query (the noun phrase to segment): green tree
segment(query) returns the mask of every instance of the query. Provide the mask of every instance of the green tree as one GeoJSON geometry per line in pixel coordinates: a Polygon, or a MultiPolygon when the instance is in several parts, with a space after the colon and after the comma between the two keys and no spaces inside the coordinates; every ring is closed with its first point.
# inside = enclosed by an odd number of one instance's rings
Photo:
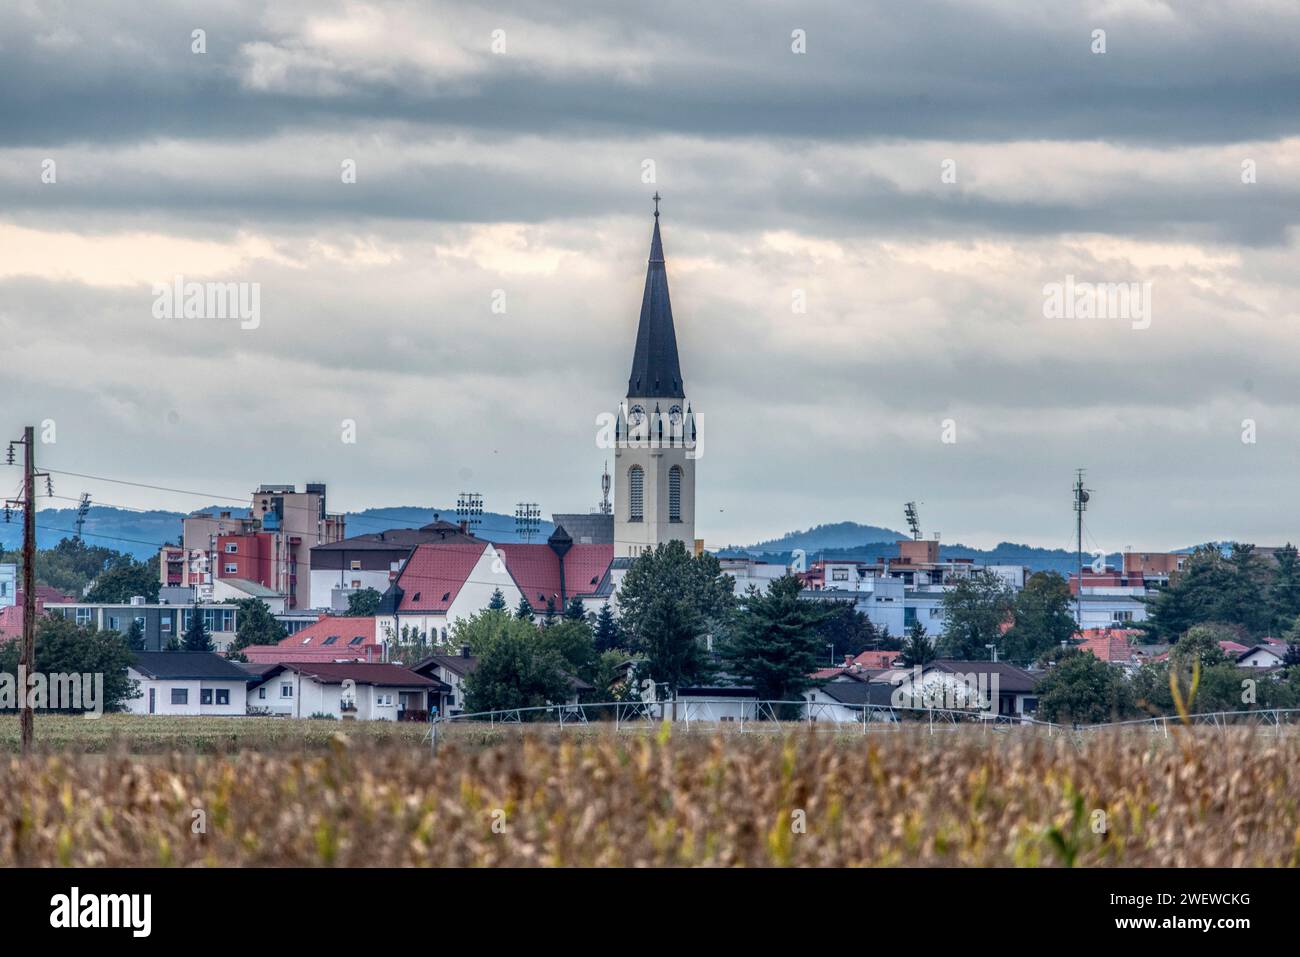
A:
{"type": "Polygon", "coordinates": [[[492,594],[488,606],[489,610],[499,611],[503,611],[507,608],[507,604],[504,595],[500,589],[496,587],[492,594]]]}
{"type": "Polygon", "coordinates": [[[533,607],[526,596],[522,596],[514,614],[518,619],[531,621],[535,613],[533,607]]]}
{"type": "MultiPolygon", "coordinates": [[[[127,668],[132,658],[125,636],[115,631],[99,631],[56,615],[41,616],[36,623],[35,667],[37,671],[47,675],[103,675],[103,700],[100,704],[104,711],[120,711],[129,699],[138,696],[136,683],[127,677],[127,668]]],[[[18,640],[0,643],[0,670],[16,678],[20,649],[18,640]]],[[[83,683],[83,703],[92,704],[86,698],[93,695],[83,683]]]]}
{"type": "Polygon", "coordinates": [[[742,598],[740,610],[721,648],[721,655],[734,675],[747,681],[761,700],[793,701],[815,683],[810,676],[819,666],[822,643],[818,628],[832,611],[817,602],[800,598],[801,582],[793,576],[787,575],[770,583],[766,593],[753,588],[742,598]]]}
{"type": "Polygon", "coordinates": [[[692,602],[664,593],[652,599],[640,612],[638,630],[631,635],[632,650],[639,653],[645,660],[644,668],[639,672],[657,683],[674,691],[709,676],[713,671],[704,643],[706,628],[705,620],[692,602]]]}
{"type": "MultiPolygon", "coordinates": [[[[545,646],[541,632],[534,627],[521,628],[517,618],[514,626],[504,626],[480,653],[477,668],[465,679],[466,710],[476,712],[537,707],[566,700],[569,695],[569,682],[565,674],[565,663],[556,650],[545,646]]],[[[525,718],[534,719],[539,715],[526,713],[525,718]]]]}
{"type": "Polygon", "coordinates": [[[147,602],[157,602],[161,585],[157,560],[146,562],[138,561],[128,555],[120,555],[97,577],[85,599],[90,602],[125,603],[135,596],[144,596],[147,602]]]}
{"type": "Polygon", "coordinates": [[[842,662],[846,656],[856,656],[864,651],[883,648],[885,636],[873,624],[867,616],[856,609],[854,601],[831,601],[826,603],[828,613],[818,627],[821,650],[825,649],[831,661],[842,662]]]}
{"type": "Polygon", "coordinates": [[[686,605],[690,614],[699,619],[705,632],[725,621],[736,605],[733,579],[722,571],[717,558],[706,552],[696,556],[690,555],[681,541],[670,541],[637,557],[621,582],[618,600],[622,627],[635,639],[642,635],[646,619],[652,615],[663,615],[662,607],[657,607],[662,596],[670,596],[686,605]]]}
{"type": "Polygon", "coordinates": [[[1272,617],[1269,631],[1276,636],[1288,631],[1300,618],[1300,559],[1294,546],[1288,542],[1285,546],[1277,550],[1274,555],[1276,564],[1269,589],[1269,601],[1272,617]]]}
{"type": "Polygon", "coordinates": [[[944,593],[942,600],[945,614],[945,627],[938,644],[939,651],[946,657],[964,660],[988,660],[991,656],[987,644],[999,644],[1003,626],[1012,615],[1013,599],[1011,589],[1000,576],[987,569],[979,569],[971,574],[960,578],[952,588],[944,593]]]}
{"type": "Polygon", "coordinates": [[[145,651],[145,635],[143,627],[138,619],[133,619],[125,635],[125,639],[129,650],[134,651],[145,651]]]}
{"type": "Polygon", "coordinates": [[[907,667],[923,666],[934,660],[937,655],[934,641],[926,632],[924,625],[917,620],[909,628],[901,648],[902,663],[907,667]]]}
{"type": "Polygon", "coordinates": [[[564,617],[569,620],[578,621],[587,621],[587,615],[584,604],[581,598],[577,597],[573,597],[569,601],[565,608],[564,617]]]}
{"type": "Polygon", "coordinates": [[[608,602],[605,602],[596,617],[594,640],[596,649],[602,654],[613,649],[621,647],[624,639],[620,623],[614,615],[608,602]]]}
{"type": "Polygon", "coordinates": [[[554,624],[557,619],[557,611],[555,598],[552,596],[547,598],[542,624],[548,627],[554,624]]]}
{"type": "Polygon", "coordinates": [[[567,673],[577,676],[594,685],[595,667],[597,656],[592,629],[586,622],[564,618],[542,629],[541,646],[556,651],[564,661],[567,673]]]}
{"type": "Polygon", "coordinates": [[[185,651],[214,651],[214,646],[201,608],[196,607],[191,610],[190,621],[185,630],[181,643],[181,649],[185,651]]]}
{"type": "Polygon", "coordinates": [[[1193,659],[1199,660],[1203,668],[1224,662],[1226,657],[1218,642],[1236,640],[1238,636],[1234,630],[1220,623],[1207,623],[1193,626],[1170,648],[1170,662],[1177,667],[1190,669],[1193,659]]]}
{"type": "Polygon", "coordinates": [[[1076,649],[1063,654],[1056,666],[1038,684],[1038,714],[1046,720],[1054,722],[1098,723],[1124,719],[1133,712],[1132,692],[1121,670],[1102,662],[1093,655],[1076,649]]]}
{"type": "Polygon", "coordinates": [[[349,595],[346,616],[353,617],[372,617],[377,613],[383,596],[376,588],[368,587],[351,592],[349,595]]]}
{"type": "Polygon", "coordinates": [[[1077,630],[1071,606],[1072,600],[1068,582],[1056,572],[1037,572],[1030,576],[1022,590],[1015,596],[1012,609],[1013,625],[1004,637],[1000,652],[1001,658],[1021,663],[1031,663],[1044,652],[1052,649],[1071,639],[1077,630]]]}
{"type": "Polygon", "coordinates": [[[268,604],[259,598],[235,599],[236,616],[238,623],[232,650],[239,651],[251,645],[270,645],[277,644],[289,635],[287,630],[281,622],[274,617],[268,604]]]}

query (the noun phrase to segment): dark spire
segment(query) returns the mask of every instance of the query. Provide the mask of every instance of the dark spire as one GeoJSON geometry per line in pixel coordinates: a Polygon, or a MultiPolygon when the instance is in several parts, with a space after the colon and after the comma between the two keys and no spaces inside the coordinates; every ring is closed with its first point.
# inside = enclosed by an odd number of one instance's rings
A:
{"type": "Polygon", "coordinates": [[[634,356],[628,388],[628,397],[651,397],[680,398],[684,396],[659,223],[658,196],[656,192],[655,220],[634,356]]]}

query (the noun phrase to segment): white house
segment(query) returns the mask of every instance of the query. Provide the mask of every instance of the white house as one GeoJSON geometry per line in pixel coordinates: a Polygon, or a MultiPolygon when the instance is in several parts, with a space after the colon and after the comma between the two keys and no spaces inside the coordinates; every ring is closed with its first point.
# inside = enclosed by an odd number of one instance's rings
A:
{"type": "Polygon", "coordinates": [[[282,662],[274,665],[249,665],[248,670],[254,682],[248,691],[248,709],[250,713],[306,718],[319,715],[359,720],[396,720],[424,718],[448,689],[441,683],[392,663],[282,662]]]}
{"type": "Polygon", "coordinates": [[[804,693],[806,717],[815,722],[862,724],[866,712],[868,722],[892,722],[898,720],[891,708],[891,697],[894,690],[890,685],[869,681],[864,677],[857,677],[846,673],[804,693]]]}
{"type": "Polygon", "coordinates": [[[922,710],[930,709],[981,711],[989,715],[1026,718],[1037,709],[1036,677],[1023,669],[1004,662],[941,660],[911,669],[900,669],[880,675],[875,680],[892,686],[891,701],[896,707],[922,710]]]}
{"type": "Polygon", "coordinates": [[[236,664],[215,653],[178,651],[136,652],[127,672],[128,679],[137,681],[139,696],[126,700],[127,711],[138,714],[189,715],[243,715],[247,712],[246,693],[250,678],[248,674],[236,664]]]}
{"type": "Polygon", "coordinates": [[[1283,664],[1286,648],[1264,644],[1259,644],[1249,649],[1238,656],[1236,660],[1237,665],[1241,667],[1262,668],[1273,668],[1283,664]]]}

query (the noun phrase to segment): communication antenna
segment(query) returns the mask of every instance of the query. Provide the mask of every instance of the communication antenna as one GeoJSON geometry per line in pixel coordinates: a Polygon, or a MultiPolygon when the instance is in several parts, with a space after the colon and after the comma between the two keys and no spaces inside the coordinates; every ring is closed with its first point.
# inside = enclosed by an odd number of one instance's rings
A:
{"type": "Polygon", "coordinates": [[[1076,614],[1076,624],[1082,631],[1082,606],[1081,602],[1083,585],[1083,551],[1082,532],[1083,514],[1086,510],[1090,499],[1090,491],[1084,487],[1085,469],[1077,469],[1074,490],[1074,503],[1073,507],[1076,514],[1076,549],[1077,571],[1076,614]]]}
{"type": "Polygon", "coordinates": [[[611,478],[608,472],[608,463],[606,461],[603,473],[601,479],[601,485],[602,493],[600,507],[600,514],[612,514],[612,508],[610,500],[611,482],[611,478]]]}
{"type": "Polygon", "coordinates": [[[536,503],[518,503],[516,507],[515,516],[516,531],[519,537],[526,543],[531,543],[532,538],[540,531],[540,506],[536,503]]]}
{"type": "Polygon", "coordinates": [[[914,501],[910,501],[905,504],[905,516],[914,541],[919,541],[922,539],[922,535],[916,503],[914,501]]]}
{"type": "Polygon", "coordinates": [[[89,493],[82,493],[77,509],[77,516],[75,522],[76,533],[75,538],[79,540],[82,538],[82,530],[88,512],[91,506],[91,499],[89,493]]]}
{"type": "Polygon", "coordinates": [[[458,494],[456,511],[458,523],[463,523],[469,534],[474,534],[482,522],[483,506],[483,497],[480,493],[462,492],[458,494]]]}

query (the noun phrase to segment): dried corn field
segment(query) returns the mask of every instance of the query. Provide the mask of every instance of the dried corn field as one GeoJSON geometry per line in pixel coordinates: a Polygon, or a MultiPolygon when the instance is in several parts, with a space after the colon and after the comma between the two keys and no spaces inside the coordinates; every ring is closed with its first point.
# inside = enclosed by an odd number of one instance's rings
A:
{"type": "Polygon", "coordinates": [[[251,751],[222,755],[50,754],[30,761],[6,758],[0,790],[0,847],[7,865],[404,865],[431,866],[599,865],[822,866],[895,865],[1154,866],[1296,865],[1300,858],[1300,738],[1241,729],[1182,732],[1169,741],[1131,732],[1069,736],[900,733],[867,737],[812,735],[677,735],[663,728],[656,733],[560,735],[522,730],[491,743],[450,742],[435,757],[418,748],[380,747],[363,737],[337,738],[319,753],[291,754],[251,751]]]}

